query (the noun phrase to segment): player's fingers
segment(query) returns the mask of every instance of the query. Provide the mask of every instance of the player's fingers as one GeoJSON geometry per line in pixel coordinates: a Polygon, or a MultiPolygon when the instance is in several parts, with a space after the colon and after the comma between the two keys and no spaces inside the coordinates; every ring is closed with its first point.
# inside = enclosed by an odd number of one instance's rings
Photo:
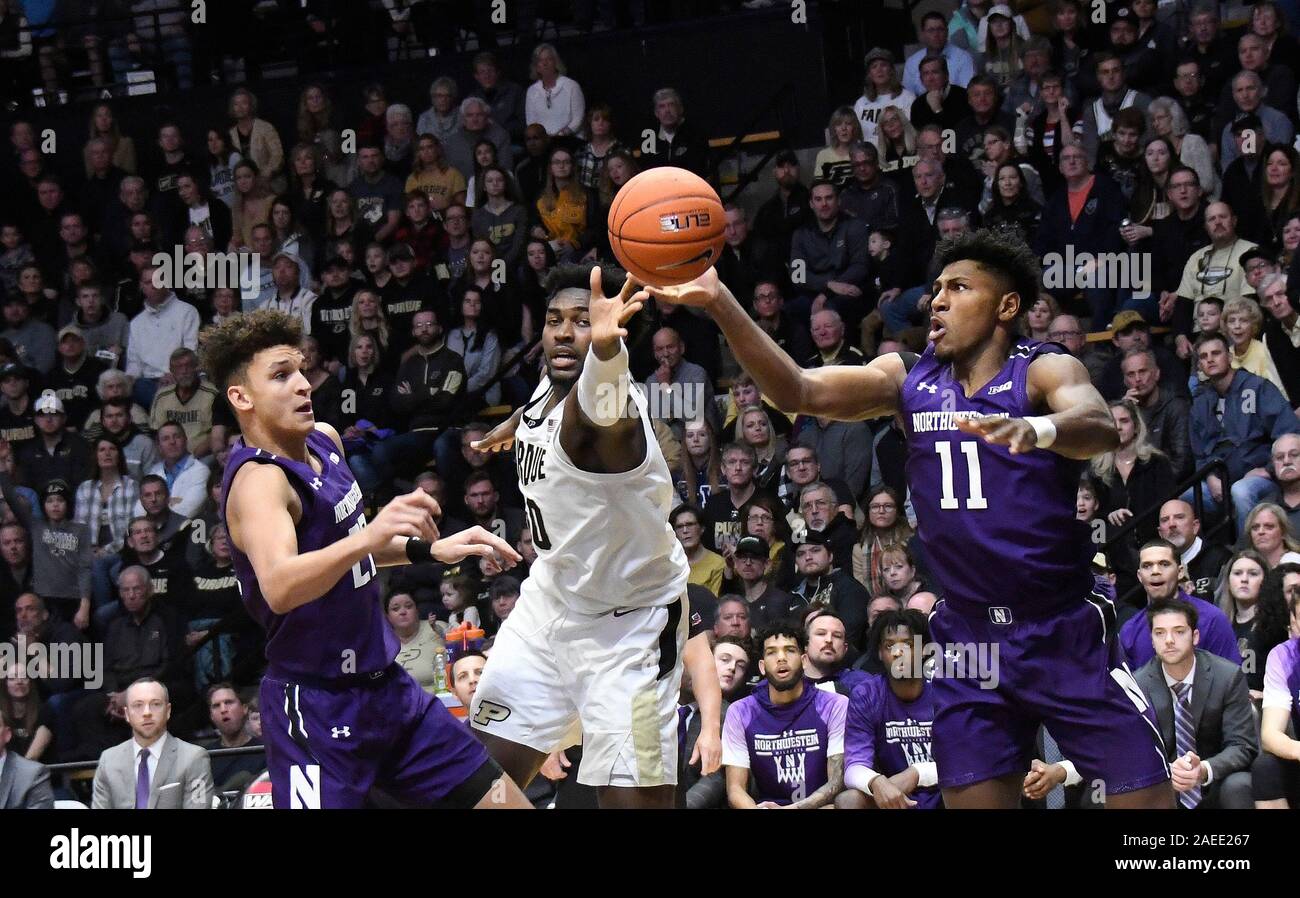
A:
{"type": "Polygon", "coordinates": [[[505,540],[485,530],[480,527],[479,542],[483,543],[489,551],[494,551],[504,560],[514,564],[522,560],[522,556],[505,540]]]}
{"type": "Polygon", "coordinates": [[[590,292],[593,300],[603,298],[602,276],[600,266],[594,266],[591,272],[590,279],[590,292]]]}
{"type": "Polygon", "coordinates": [[[620,313],[618,321],[620,325],[624,325],[637,313],[644,307],[642,301],[635,301],[624,307],[620,313]]]}
{"type": "Polygon", "coordinates": [[[691,755],[688,761],[688,765],[693,765],[701,760],[701,754],[699,742],[697,741],[693,748],[691,755]]]}
{"type": "Polygon", "coordinates": [[[627,303],[635,293],[639,291],[642,285],[630,274],[628,274],[621,289],[618,297],[621,303],[627,303]]]}

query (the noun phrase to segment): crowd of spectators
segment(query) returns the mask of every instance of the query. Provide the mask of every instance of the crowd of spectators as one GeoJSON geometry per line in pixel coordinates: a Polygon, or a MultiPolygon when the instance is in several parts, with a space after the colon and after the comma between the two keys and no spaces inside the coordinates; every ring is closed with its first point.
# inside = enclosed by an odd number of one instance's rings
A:
{"type": "MultiPolygon", "coordinates": [[[[507,575],[489,563],[414,565],[388,577],[385,606],[406,666],[425,688],[467,704],[484,658],[470,651],[447,670],[448,631],[466,626],[488,641],[512,609],[535,552],[511,460],[471,446],[537,385],[546,275],[560,263],[609,259],[604,217],[621,186],[640,169],[671,163],[710,177],[709,122],[692,117],[670,84],[635,109],[613,108],[567,74],[561,50],[543,42],[517,72],[482,50],[464,71],[432,80],[427,97],[390,97],[382,83],[364,86],[364,116],[342,121],[326,86],[304,86],[294,121],[262,119],[254,89],[239,87],[201,135],[164,120],[150,133],[125,134],[109,101],[88,108],[84,164],[67,173],[42,154],[33,119],[10,125],[0,237],[0,490],[0,635],[42,644],[90,641],[105,647],[103,683],[8,678],[0,703],[15,752],[34,760],[91,758],[137,731],[126,692],[159,681],[177,733],[234,747],[256,738],[245,702],[261,677],[261,635],[242,610],[219,512],[220,477],[236,424],[196,362],[206,325],[264,306],[303,318],[305,366],[317,419],[337,427],[371,511],[403,489],[424,488],[440,502],[443,535],[479,523],[518,546],[526,563],[507,575]],[[238,284],[174,278],[154,254],[238,252],[238,284]]],[[[1058,342],[1085,365],[1114,415],[1121,445],[1092,461],[1078,488],[1079,539],[1095,546],[1095,571],[1117,584],[1122,642],[1162,719],[1181,803],[1238,807],[1298,800],[1300,746],[1288,732],[1300,612],[1300,160],[1295,149],[1299,26],[1268,0],[1226,23],[1216,2],[1105,2],[1102,21],[1080,0],[1010,6],[967,0],[955,12],[920,15],[913,44],[872,47],[861,61],[858,101],[828,109],[825,147],[775,155],[771,183],[728,205],[718,274],[780,348],[802,366],[861,365],[886,352],[924,349],[937,243],[981,226],[1017,234],[1043,257],[1045,295],[1021,319],[1025,337],[1058,342]],[[1185,744],[1181,702],[1218,722],[1185,744]]],[[[929,689],[891,666],[944,591],[915,534],[899,422],[799,418],[774,407],[735,363],[708,318],[658,301],[640,313],[629,339],[633,373],[648,389],[680,400],[650,405],[680,501],[670,519],[691,564],[691,606],[710,629],[727,702],[727,775],[682,777],[690,806],[937,804],[927,737],[860,750],[889,714],[923,715],[929,689]],[[751,766],[755,727],[785,720],[775,693],[793,685],[810,693],[794,705],[826,740],[798,778],[751,766]]],[[[1025,797],[1055,807],[1089,800],[1045,729],[1025,797]]],[[[412,2],[402,30],[443,34],[446,24],[412,2]]],[[[699,737],[688,685],[683,695],[683,741],[699,737]]]]}

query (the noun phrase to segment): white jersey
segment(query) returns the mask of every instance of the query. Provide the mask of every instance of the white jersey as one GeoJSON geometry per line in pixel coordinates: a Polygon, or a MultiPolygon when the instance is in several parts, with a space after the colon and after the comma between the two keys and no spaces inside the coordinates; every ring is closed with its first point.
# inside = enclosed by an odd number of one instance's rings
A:
{"type": "Polygon", "coordinates": [[[599,474],[581,470],[570,461],[559,442],[565,403],[561,400],[545,418],[538,418],[552,391],[546,376],[525,408],[515,435],[515,458],[533,542],[538,556],[528,574],[536,587],[576,611],[595,615],[614,609],[666,605],[685,592],[689,573],[687,558],[667,519],[677,499],[669,469],[656,439],[641,388],[629,380],[629,393],[638,408],[647,446],[646,457],[633,469],[620,473],[599,474]]]}

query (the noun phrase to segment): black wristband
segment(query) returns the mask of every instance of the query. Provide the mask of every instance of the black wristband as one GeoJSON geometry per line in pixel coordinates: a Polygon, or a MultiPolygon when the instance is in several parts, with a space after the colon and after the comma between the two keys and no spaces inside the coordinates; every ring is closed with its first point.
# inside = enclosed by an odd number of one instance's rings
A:
{"type": "Polygon", "coordinates": [[[412,564],[435,561],[432,555],[432,544],[418,537],[409,537],[405,545],[406,556],[412,564]]]}

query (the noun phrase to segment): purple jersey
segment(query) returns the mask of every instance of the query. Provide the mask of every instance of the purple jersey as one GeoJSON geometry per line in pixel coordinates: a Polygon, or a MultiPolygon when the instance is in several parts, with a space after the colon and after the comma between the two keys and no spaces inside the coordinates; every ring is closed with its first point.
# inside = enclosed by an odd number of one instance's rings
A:
{"type": "Polygon", "coordinates": [[[1263,708],[1284,708],[1289,710],[1293,727],[1296,733],[1300,735],[1300,638],[1293,638],[1276,646],[1270,651],[1266,663],[1263,703],[1263,708]]]}
{"type": "Polygon", "coordinates": [[[1066,352],[1061,346],[1021,339],[1015,343],[1002,370],[970,398],[953,375],[951,365],[937,360],[930,345],[905,378],[899,405],[908,440],[906,473],[918,522],[918,534],[950,607],[964,614],[993,615],[1000,621],[1049,614],[1057,607],[1075,604],[1093,587],[1089,564],[1093,549],[1088,528],[1075,517],[1077,486],[1085,464],[1042,449],[1019,455],[955,428],[957,416],[1020,418],[1038,413],[1028,398],[1027,377],[1031,362],[1040,355],[1066,352]]]}
{"type": "MultiPolygon", "coordinates": [[[[383,671],[395,659],[400,645],[384,617],[373,557],[368,557],[355,565],[324,595],[283,615],[274,613],[266,602],[247,556],[232,544],[233,561],[244,602],[251,616],[267,630],[266,654],[271,675],[282,678],[328,680],[383,671]]],[[[225,498],[240,466],[249,461],[280,466],[300,498],[303,514],[296,528],[298,551],[303,554],[332,544],[365,527],[361,490],[333,440],[315,429],[307,438],[307,447],[322,466],[319,474],[310,466],[235,442],[224,472],[222,515],[224,519],[225,498]]]]}
{"type": "Polygon", "coordinates": [[[757,787],[757,802],[771,801],[781,805],[788,805],[809,796],[828,782],[828,757],[844,754],[845,713],[849,702],[845,696],[819,689],[805,680],[802,696],[791,704],[778,706],[771,703],[767,684],[762,684],[750,695],[731,704],[727,711],[723,734],[723,765],[750,769],[757,787]]]}
{"type": "MultiPolygon", "coordinates": [[[[1200,637],[1198,647],[1240,666],[1242,662],[1239,646],[1231,623],[1224,612],[1215,605],[1179,589],[1175,598],[1192,605],[1197,612],[1200,637]]],[[[1129,618],[1120,630],[1120,641],[1132,670],[1139,669],[1155,656],[1150,623],[1144,610],[1129,618]]]]}
{"type": "MultiPolygon", "coordinates": [[[[914,766],[933,762],[931,730],[934,718],[934,694],[932,685],[925,681],[919,698],[911,702],[904,702],[894,693],[884,675],[873,675],[855,688],[849,699],[845,732],[845,770],[859,764],[886,776],[892,776],[914,766]]],[[[910,796],[920,810],[942,808],[942,795],[937,787],[917,787],[910,796]]]]}

